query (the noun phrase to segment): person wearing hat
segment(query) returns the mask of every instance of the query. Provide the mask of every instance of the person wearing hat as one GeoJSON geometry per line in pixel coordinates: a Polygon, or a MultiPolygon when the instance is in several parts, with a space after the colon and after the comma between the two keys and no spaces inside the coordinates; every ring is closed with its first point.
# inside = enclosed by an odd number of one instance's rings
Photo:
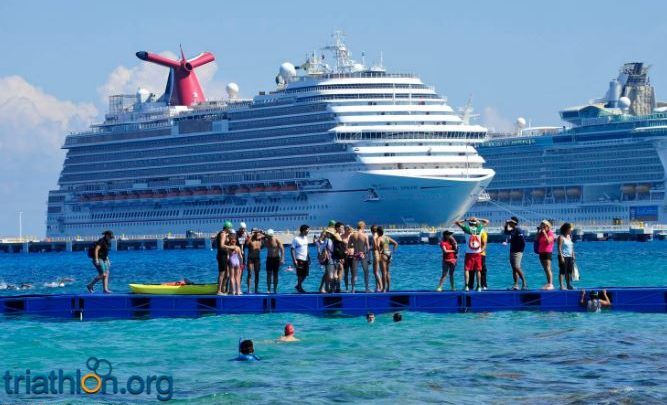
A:
{"type": "Polygon", "coordinates": [[[440,245],[442,252],[442,274],[436,291],[440,292],[443,290],[442,286],[448,275],[450,279],[450,288],[453,292],[455,289],[454,275],[457,259],[457,252],[458,248],[457,243],[453,236],[453,232],[446,230],[442,234],[442,238],[440,245]]]}
{"type": "Polygon", "coordinates": [[[294,326],[290,323],[287,323],[284,328],[284,335],[279,337],[279,342],[296,342],[300,340],[293,334],[295,334],[295,330],[294,326]]]}
{"type": "Polygon", "coordinates": [[[580,305],[585,306],[588,312],[601,312],[602,308],[607,307],[611,307],[612,304],[609,298],[606,290],[602,290],[602,295],[597,291],[593,291],[589,293],[588,301],[586,298],[586,290],[582,289],[581,297],[580,301],[580,305]]]}
{"type": "Polygon", "coordinates": [[[543,220],[537,230],[538,231],[535,242],[539,259],[545,273],[546,279],[546,284],[541,288],[545,290],[554,290],[553,281],[553,277],[551,267],[552,257],[555,239],[555,235],[551,229],[552,227],[550,222],[546,220],[543,220]]]}
{"type": "Polygon", "coordinates": [[[278,275],[280,267],[284,262],[284,249],[283,245],[274,234],[273,229],[268,229],[266,233],[266,237],[264,240],[264,244],[267,250],[266,266],[267,276],[267,293],[271,294],[271,285],[273,285],[273,294],[277,293],[278,275]]]}
{"type": "Polygon", "coordinates": [[[469,292],[470,273],[474,272],[477,280],[477,290],[482,292],[482,286],[481,273],[483,266],[481,253],[486,249],[481,236],[485,226],[489,224],[489,220],[485,219],[479,219],[475,217],[471,217],[466,220],[457,220],[455,223],[462,231],[469,236],[466,245],[466,251],[464,263],[464,270],[465,290],[469,292]]]}
{"type": "Polygon", "coordinates": [[[223,229],[217,233],[215,238],[216,258],[218,265],[218,288],[217,295],[225,295],[227,292],[227,286],[229,279],[228,256],[230,251],[234,250],[235,246],[229,246],[228,239],[229,235],[233,229],[233,224],[229,221],[225,221],[223,224],[223,229]]]}
{"type": "Polygon", "coordinates": [[[108,294],[112,292],[108,288],[110,267],[111,263],[108,256],[111,241],[114,237],[113,232],[109,230],[102,233],[102,238],[98,239],[89,251],[89,255],[91,258],[94,266],[98,272],[98,274],[87,286],[88,293],[93,293],[95,284],[101,280],[103,284],[103,292],[108,294]]]}
{"type": "Polygon", "coordinates": [[[511,290],[518,290],[519,286],[518,282],[521,281],[521,289],[526,289],[527,285],[525,276],[521,268],[521,263],[526,242],[525,241],[525,233],[519,226],[519,219],[515,216],[513,216],[505,222],[504,229],[504,234],[508,237],[508,241],[510,246],[509,259],[512,270],[513,279],[514,283],[511,290]]]}

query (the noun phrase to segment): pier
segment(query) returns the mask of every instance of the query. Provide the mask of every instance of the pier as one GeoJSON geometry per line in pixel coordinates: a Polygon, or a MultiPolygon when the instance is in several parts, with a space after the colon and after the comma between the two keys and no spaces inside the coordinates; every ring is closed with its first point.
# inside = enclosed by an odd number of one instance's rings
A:
{"type": "MultiPolygon", "coordinates": [[[[213,245],[213,235],[206,235],[194,232],[188,232],[187,234],[173,235],[154,235],[128,236],[120,235],[112,241],[111,251],[129,251],[203,249],[211,249],[213,245]]],[[[586,241],[636,241],[667,240],[667,227],[663,226],[649,227],[629,227],[610,226],[591,228],[576,228],[573,235],[575,240],[586,241]]],[[[85,252],[97,238],[88,237],[86,238],[31,240],[14,238],[0,239],[0,253],[39,253],[62,252],[85,252]]],[[[442,230],[416,228],[408,229],[396,229],[388,228],[385,232],[402,245],[411,244],[437,244],[440,239],[442,230]]],[[[506,238],[501,229],[490,227],[488,241],[492,243],[504,242],[506,238]]],[[[292,238],[297,235],[292,232],[276,232],[276,237],[285,244],[291,244],[292,238]]],[[[459,242],[464,242],[464,235],[457,230],[454,235],[459,242]]],[[[530,242],[535,233],[526,228],[528,236],[530,242]]],[[[318,235],[321,230],[311,230],[311,235],[318,235]]]]}
{"type": "MultiPolygon", "coordinates": [[[[453,313],[511,311],[535,311],[586,312],[580,304],[581,291],[554,291],[532,290],[520,291],[490,290],[482,292],[462,292],[400,291],[388,293],[324,294],[265,294],[234,296],[196,295],[82,294],[5,296],[0,298],[0,311],[4,317],[31,316],[42,318],[87,320],[104,319],[137,319],[187,317],[197,317],[209,315],[276,313],[302,313],[323,316],[360,316],[369,312],[380,313],[404,311],[413,311],[437,313],[453,313]]],[[[611,311],[624,311],[662,313],[667,312],[667,287],[639,288],[606,288],[612,303],[611,311]]]]}

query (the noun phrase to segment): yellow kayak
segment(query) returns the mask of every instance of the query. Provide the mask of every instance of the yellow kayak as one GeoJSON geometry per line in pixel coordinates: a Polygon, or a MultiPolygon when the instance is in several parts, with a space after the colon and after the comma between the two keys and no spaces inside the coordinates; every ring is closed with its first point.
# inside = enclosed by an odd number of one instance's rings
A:
{"type": "Polygon", "coordinates": [[[200,284],[178,285],[145,284],[144,284],[128,284],[132,292],[138,294],[151,294],[170,295],[174,294],[181,295],[203,295],[216,294],[217,290],[217,284],[200,284]]]}

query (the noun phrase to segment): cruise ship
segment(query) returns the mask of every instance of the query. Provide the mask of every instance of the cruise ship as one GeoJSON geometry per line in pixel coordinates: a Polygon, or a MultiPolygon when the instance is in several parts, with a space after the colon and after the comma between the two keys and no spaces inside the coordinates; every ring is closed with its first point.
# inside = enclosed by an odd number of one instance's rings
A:
{"type": "Polygon", "coordinates": [[[352,59],[340,33],[334,35],[332,44],[310,54],[301,66],[285,62],[280,66],[275,89],[247,99],[240,98],[237,84],[227,84],[228,97],[220,101],[207,100],[196,76],[196,68],[215,59],[208,51],[192,59],[175,60],[147,52],[137,52],[137,58],[167,67],[169,73],[164,94],[159,97],[141,89],[135,94],[111,96],[105,119],[85,132],[67,135],[63,148],[67,150],[57,189],[48,193],[47,237],[72,238],[96,235],[108,228],[120,235],[162,235],[218,231],[223,220],[246,223],[251,227],[293,230],[305,222],[318,229],[332,219],[352,224],[361,219],[369,223],[403,225],[440,225],[463,215],[480,196],[495,174],[485,164],[474,148],[488,136],[485,127],[468,124],[447,104],[447,100],[413,74],[388,73],[380,63],[369,67],[352,59]]]}
{"type": "Polygon", "coordinates": [[[605,96],[584,105],[563,109],[559,115],[567,126],[525,128],[526,121],[522,118],[517,119],[517,133],[512,135],[490,136],[488,140],[478,147],[478,151],[497,174],[482,197],[469,213],[487,218],[499,226],[511,215],[515,215],[534,225],[542,219],[549,219],[556,223],[572,222],[579,226],[602,229],[606,226],[654,225],[667,223],[667,209],[665,197],[665,167],[667,163],[667,103],[656,102],[655,92],[648,75],[649,66],[643,63],[630,63],[623,65],[617,78],[611,81],[605,96]]]}

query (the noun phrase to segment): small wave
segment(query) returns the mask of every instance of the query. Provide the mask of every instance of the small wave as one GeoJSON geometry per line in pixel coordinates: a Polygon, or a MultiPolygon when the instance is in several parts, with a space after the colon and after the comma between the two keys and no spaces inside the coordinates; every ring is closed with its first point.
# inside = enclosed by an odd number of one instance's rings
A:
{"type": "Polygon", "coordinates": [[[43,284],[44,287],[49,288],[60,288],[65,287],[65,283],[63,282],[55,281],[53,282],[47,282],[43,284]]]}

